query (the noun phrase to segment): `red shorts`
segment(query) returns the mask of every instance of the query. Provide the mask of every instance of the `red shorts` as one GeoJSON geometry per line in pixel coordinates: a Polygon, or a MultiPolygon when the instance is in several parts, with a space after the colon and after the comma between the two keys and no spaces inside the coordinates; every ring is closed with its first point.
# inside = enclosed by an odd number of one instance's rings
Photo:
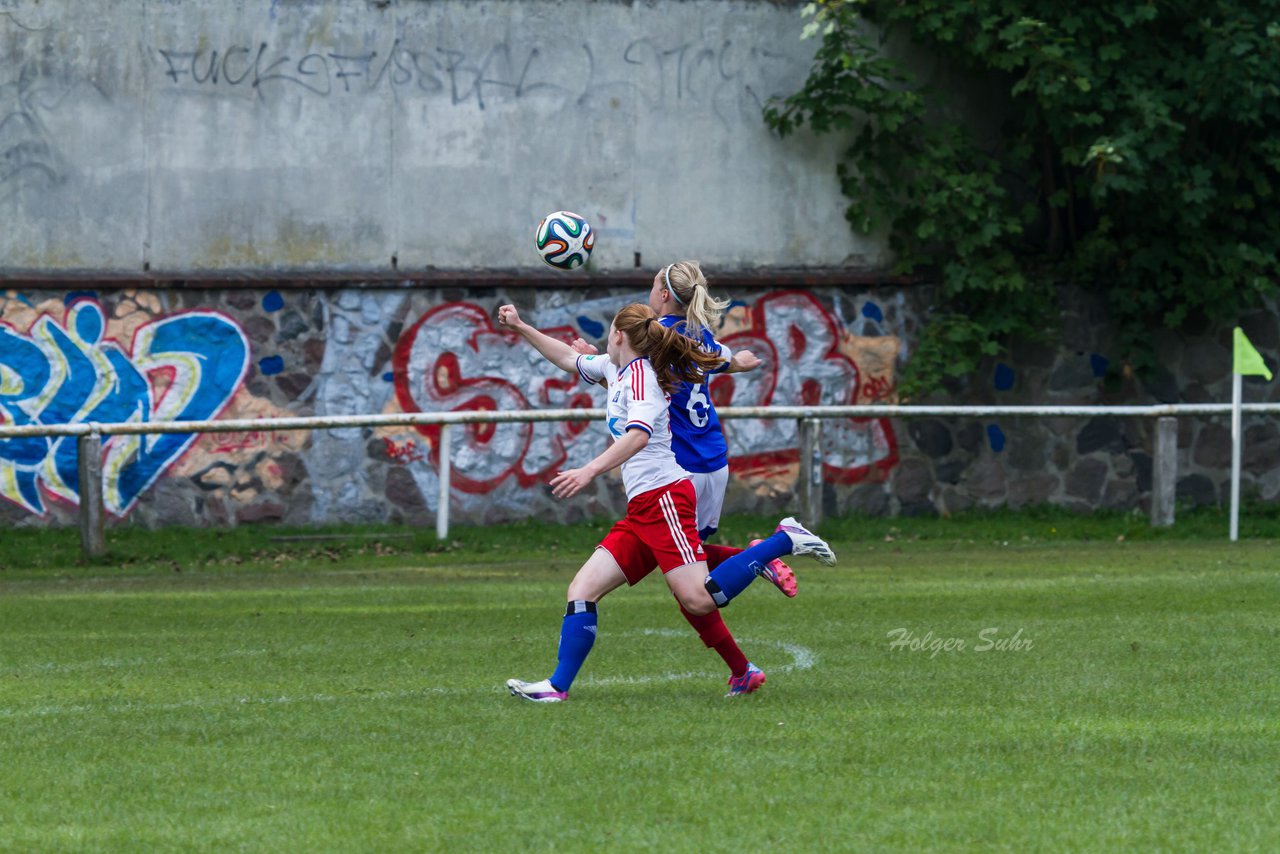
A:
{"type": "Polygon", "coordinates": [[[626,516],[615,524],[599,545],[610,553],[623,571],[629,585],[635,585],[657,566],[665,573],[681,566],[706,560],[696,523],[696,493],[690,480],[682,479],[674,483],[638,495],[628,502],[626,516]]]}

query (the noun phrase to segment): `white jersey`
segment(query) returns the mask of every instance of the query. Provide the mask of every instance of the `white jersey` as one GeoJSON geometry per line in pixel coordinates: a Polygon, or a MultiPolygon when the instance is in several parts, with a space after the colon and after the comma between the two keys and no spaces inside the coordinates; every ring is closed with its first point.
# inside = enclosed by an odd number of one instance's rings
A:
{"type": "Polygon", "coordinates": [[[669,398],[663,391],[648,359],[640,356],[620,370],[606,355],[579,355],[575,361],[581,378],[593,383],[603,380],[608,384],[607,423],[610,434],[618,440],[630,429],[640,429],[649,434],[648,444],[621,466],[624,485],[629,500],[640,494],[675,482],[688,477],[688,473],[677,464],[674,456],[668,412],[669,398]]]}

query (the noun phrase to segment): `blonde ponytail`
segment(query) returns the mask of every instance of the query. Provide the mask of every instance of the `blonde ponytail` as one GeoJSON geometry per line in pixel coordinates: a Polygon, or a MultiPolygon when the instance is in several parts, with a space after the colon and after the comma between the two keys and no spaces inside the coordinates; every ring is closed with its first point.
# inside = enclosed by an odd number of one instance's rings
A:
{"type": "Polygon", "coordinates": [[[685,335],[700,340],[703,329],[713,331],[719,327],[721,316],[731,303],[726,299],[720,300],[710,296],[706,279],[698,261],[684,261],[669,265],[664,271],[664,284],[672,293],[676,301],[685,311],[685,335]]]}

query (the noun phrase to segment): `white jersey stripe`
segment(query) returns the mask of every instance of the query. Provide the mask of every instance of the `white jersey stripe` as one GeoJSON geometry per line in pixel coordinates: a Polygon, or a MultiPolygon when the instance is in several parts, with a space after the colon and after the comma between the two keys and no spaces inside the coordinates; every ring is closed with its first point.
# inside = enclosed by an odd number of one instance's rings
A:
{"type": "Polygon", "coordinates": [[[674,513],[670,501],[669,494],[665,493],[659,499],[659,504],[669,529],[672,539],[685,563],[693,562],[690,558],[684,538],[678,524],[678,517],[674,513]]]}
{"type": "Polygon", "coordinates": [[[673,539],[683,559],[689,564],[696,563],[697,559],[685,533],[679,522],[679,516],[669,492],[665,492],[658,500],[667,522],[673,539]]]}

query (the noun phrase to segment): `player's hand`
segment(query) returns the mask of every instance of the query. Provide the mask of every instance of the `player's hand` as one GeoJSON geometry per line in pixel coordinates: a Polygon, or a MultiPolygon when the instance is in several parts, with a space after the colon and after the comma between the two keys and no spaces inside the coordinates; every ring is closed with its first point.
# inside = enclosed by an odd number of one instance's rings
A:
{"type": "Polygon", "coordinates": [[[745,372],[753,370],[763,364],[762,360],[749,350],[741,350],[733,354],[730,363],[729,372],[745,372]]]}
{"type": "Polygon", "coordinates": [[[570,498],[582,491],[591,481],[594,477],[584,468],[564,470],[556,475],[550,482],[553,489],[553,495],[558,498],[570,498]]]}
{"type": "Polygon", "coordinates": [[[522,323],[517,310],[514,305],[507,304],[500,307],[497,313],[497,319],[499,325],[513,330],[518,328],[522,323]]]}
{"type": "Polygon", "coordinates": [[[575,352],[581,355],[598,355],[599,351],[596,346],[585,341],[582,337],[574,339],[570,345],[575,352]]]}

